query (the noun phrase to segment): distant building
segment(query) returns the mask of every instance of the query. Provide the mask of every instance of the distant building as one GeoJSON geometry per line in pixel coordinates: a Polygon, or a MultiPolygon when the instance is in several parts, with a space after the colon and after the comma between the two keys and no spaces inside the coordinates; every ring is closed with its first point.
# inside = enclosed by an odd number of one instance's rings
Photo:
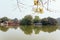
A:
{"type": "Polygon", "coordinates": [[[14,21],[10,20],[8,21],[7,21],[0,23],[0,26],[18,26],[19,24],[18,20],[17,22],[12,22],[14,21]]]}
{"type": "Polygon", "coordinates": [[[7,26],[8,25],[8,21],[7,21],[0,23],[0,26],[7,26]]]}
{"type": "Polygon", "coordinates": [[[42,23],[34,23],[34,25],[42,25],[42,23]]]}
{"type": "Polygon", "coordinates": [[[19,24],[18,20],[17,22],[12,21],[8,21],[8,26],[18,26],[19,24]]]}

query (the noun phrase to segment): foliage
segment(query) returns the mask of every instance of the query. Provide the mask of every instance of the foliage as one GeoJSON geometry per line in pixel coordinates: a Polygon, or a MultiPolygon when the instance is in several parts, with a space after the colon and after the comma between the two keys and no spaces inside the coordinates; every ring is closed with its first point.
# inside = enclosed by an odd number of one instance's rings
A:
{"type": "Polygon", "coordinates": [[[53,18],[50,17],[41,19],[40,20],[39,16],[35,16],[34,20],[31,15],[28,15],[24,17],[20,22],[20,24],[25,25],[31,25],[33,22],[33,24],[36,23],[42,23],[42,25],[56,25],[57,24],[57,20],[53,18]]]}
{"type": "Polygon", "coordinates": [[[14,23],[18,23],[18,19],[16,18],[14,19],[13,20],[14,23]]]}
{"type": "Polygon", "coordinates": [[[34,20],[33,18],[33,23],[37,23],[41,21],[40,20],[39,16],[35,16],[34,20]]]}
{"type": "Polygon", "coordinates": [[[60,18],[57,18],[57,24],[60,25],[60,18]]]}
{"type": "Polygon", "coordinates": [[[1,22],[4,22],[10,20],[6,17],[2,17],[1,20],[1,22]]]}
{"type": "Polygon", "coordinates": [[[34,8],[34,11],[38,13],[43,13],[44,12],[44,8],[45,10],[52,12],[51,9],[49,9],[50,2],[54,1],[54,0],[34,0],[34,6],[37,6],[37,8],[34,8]],[[46,5],[46,8],[45,5],[46,5]],[[44,1],[45,1],[45,2],[44,1]],[[46,4],[47,4],[47,5],[46,4]]]}
{"type": "Polygon", "coordinates": [[[56,25],[57,24],[57,20],[53,18],[47,17],[49,18],[45,18],[41,20],[42,25],[56,25]]]}
{"type": "Polygon", "coordinates": [[[33,21],[32,22],[33,19],[31,15],[26,15],[20,22],[20,24],[25,25],[31,25],[33,21]]]}

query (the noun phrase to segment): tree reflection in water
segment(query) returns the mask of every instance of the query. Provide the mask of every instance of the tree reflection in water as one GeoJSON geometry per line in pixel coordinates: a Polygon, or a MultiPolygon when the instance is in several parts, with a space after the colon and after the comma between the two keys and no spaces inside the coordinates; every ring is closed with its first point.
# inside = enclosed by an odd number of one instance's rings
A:
{"type": "Polygon", "coordinates": [[[40,32],[41,31],[50,33],[56,31],[56,28],[57,30],[58,26],[49,26],[51,25],[47,26],[38,26],[28,25],[30,26],[24,25],[26,26],[10,26],[6,27],[4,26],[0,26],[0,30],[4,32],[7,32],[9,28],[14,28],[15,29],[19,28],[25,33],[23,34],[30,35],[33,33],[33,30],[35,34],[39,34],[40,32]]]}
{"type": "Polygon", "coordinates": [[[39,26],[41,27],[37,26],[20,26],[20,28],[23,32],[24,30],[24,33],[28,35],[28,34],[32,34],[32,33],[34,29],[35,34],[39,34],[40,32],[41,31],[50,33],[56,31],[56,29],[59,27],[55,26],[49,26],[51,25],[47,26],[39,26]]]}
{"type": "Polygon", "coordinates": [[[9,28],[17,29],[19,27],[17,26],[0,26],[0,30],[4,32],[6,32],[10,29],[9,28]]]}
{"type": "Polygon", "coordinates": [[[23,32],[24,31],[25,34],[31,34],[33,31],[33,26],[28,26],[24,25],[26,26],[20,26],[20,28],[23,32]]]}
{"type": "Polygon", "coordinates": [[[0,30],[4,32],[7,32],[9,28],[4,26],[0,26],[0,30]]]}
{"type": "Polygon", "coordinates": [[[50,33],[56,31],[57,27],[58,26],[53,26],[47,25],[49,26],[42,26],[42,31],[45,32],[46,32],[50,33]]]}
{"type": "Polygon", "coordinates": [[[40,30],[41,32],[41,27],[34,26],[36,27],[32,28],[34,29],[35,34],[39,34],[40,30]]]}

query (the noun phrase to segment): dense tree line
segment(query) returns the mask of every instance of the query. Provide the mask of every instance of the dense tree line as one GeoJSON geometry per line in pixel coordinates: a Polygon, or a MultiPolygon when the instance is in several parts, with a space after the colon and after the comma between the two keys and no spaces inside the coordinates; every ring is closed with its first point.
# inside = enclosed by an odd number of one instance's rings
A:
{"type": "Polygon", "coordinates": [[[33,21],[32,22],[33,19],[31,15],[28,15],[24,17],[20,22],[21,25],[31,25],[33,21]]]}
{"type": "Polygon", "coordinates": [[[56,25],[57,24],[57,20],[53,18],[49,17],[47,18],[45,18],[41,20],[42,25],[56,25]]]}
{"type": "Polygon", "coordinates": [[[37,23],[41,23],[43,25],[56,25],[57,24],[57,20],[53,18],[49,17],[41,19],[40,20],[39,16],[35,16],[35,18],[31,18],[33,17],[31,15],[27,15],[19,22],[23,25],[29,25],[37,23]]]}
{"type": "Polygon", "coordinates": [[[41,19],[40,20],[39,16],[35,16],[34,18],[30,15],[26,15],[25,17],[19,20],[17,18],[13,19],[12,19],[5,17],[0,18],[0,23],[4,23],[3,22],[11,20],[15,23],[19,22],[20,25],[30,25],[42,23],[40,24],[45,25],[56,25],[57,24],[57,20],[53,18],[49,17],[41,19]]]}

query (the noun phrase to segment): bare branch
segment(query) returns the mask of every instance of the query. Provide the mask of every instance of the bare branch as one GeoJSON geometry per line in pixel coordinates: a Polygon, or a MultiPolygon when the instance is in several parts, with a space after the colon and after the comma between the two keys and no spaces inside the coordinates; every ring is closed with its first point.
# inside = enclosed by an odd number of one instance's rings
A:
{"type": "MultiPolygon", "coordinates": [[[[54,12],[49,9],[49,3],[53,0],[46,0],[44,3],[43,0],[37,0],[39,4],[40,2],[42,7],[42,8],[46,8],[44,9],[51,12],[54,12]],[[43,5],[47,4],[46,7],[43,5]]],[[[34,7],[34,5],[30,5],[24,4],[20,2],[18,1],[20,0],[16,0],[17,2],[17,6],[20,12],[21,12],[21,8],[23,8],[27,9],[27,7],[34,7]]],[[[36,5],[37,7],[38,10],[39,5],[36,5]]]]}
{"type": "Polygon", "coordinates": [[[20,7],[19,2],[20,1],[16,0],[17,2],[17,6],[20,12],[21,12],[21,8],[20,7]]]}

